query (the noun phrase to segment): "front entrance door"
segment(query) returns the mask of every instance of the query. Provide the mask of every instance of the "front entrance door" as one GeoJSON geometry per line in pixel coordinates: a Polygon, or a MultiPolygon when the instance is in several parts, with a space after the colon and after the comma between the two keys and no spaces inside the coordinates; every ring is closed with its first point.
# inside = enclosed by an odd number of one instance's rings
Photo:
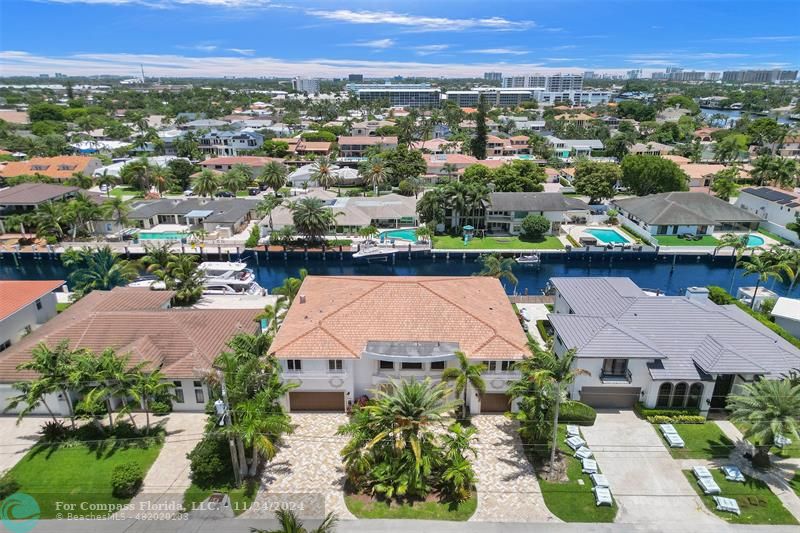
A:
{"type": "Polygon", "coordinates": [[[735,375],[719,375],[716,379],[710,406],[711,409],[724,409],[727,401],[727,395],[731,392],[735,375]]]}

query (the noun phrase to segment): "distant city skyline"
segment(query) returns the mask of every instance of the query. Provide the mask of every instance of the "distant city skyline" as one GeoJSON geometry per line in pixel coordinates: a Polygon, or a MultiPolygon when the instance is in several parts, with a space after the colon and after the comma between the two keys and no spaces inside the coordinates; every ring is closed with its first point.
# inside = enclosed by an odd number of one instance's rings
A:
{"type": "Polygon", "coordinates": [[[627,73],[642,70],[642,77],[673,67],[710,72],[750,69],[797,69],[800,64],[800,3],[794,0],[769,1],[769,8],[751,0],[554,0],[550,2],[511,0],[490,3],[471,0],[418,1],[314,0],[301,2],[262,0],[3,0],[0,4],[0,76],[49,74],[137,76],[142,64],[148,76],[199,77],[299,77],[344,78],[355,72],[370,78],[405,76],[482,78],[485,72],[500,72],[504,75],[561,72],[627,73]]]}

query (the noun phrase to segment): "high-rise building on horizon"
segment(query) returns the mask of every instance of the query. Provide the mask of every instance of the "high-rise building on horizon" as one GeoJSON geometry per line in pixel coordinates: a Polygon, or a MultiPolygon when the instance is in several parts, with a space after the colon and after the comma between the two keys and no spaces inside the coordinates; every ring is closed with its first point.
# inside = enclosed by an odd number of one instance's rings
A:
{"type": "Polygon", "coordinates": [[[483,75],[483,79],[487,81],[502,81],[503,76],[501,72],[485,72],[483,75]]]}
{"type": "Polygon", "coordinates": [[[593,71],[584,71],[583,76],[584,80],[592,80],[597,79],[597,74],[593,71]]]}
{"type": "Polygon", "coordinates": [[[363,82],[364,78],[363,74],[349,74],[348,77],[348,82],[352,82],[359,83],[363,82]]]}
{"type": "Polygon", "coordinates": [[[295,77],[292,81],[292,86],[295,91],[311,94],[319,93],[320,89],[320,78],[307,78],[295,77]]]}
{"type": "Polygon", "coordinates": [[[707,74],[703,71],[684,71],[682,70],[680,71],[668,73],[668,79],[674,81],[688,82],[699,81],[703,81],[707,74]]]}
{"type": "Polygon", "coordinates": [[[627,79],[631,80],[638,79],[642,76],[642,70],[640,69],[635,69],[627,71],[626,75],[627,79]]]}
{"type": "Polygon", "coordinates": [[[722,81],[736,83],[779,83],[794,82],[797,78],[798,70],[784,70],[774,69],[772,70],[752,70],[726,71],[722,73],[722,81]]]}
{"type": "Polygon", "coordinates": [[[534,74],[527,76],[514,76],[502,78],[502,88],[541,88],[548,92],[581,91],[583,88],[583,74],[569,74],[559,73],[557,74],[534,74]]]}

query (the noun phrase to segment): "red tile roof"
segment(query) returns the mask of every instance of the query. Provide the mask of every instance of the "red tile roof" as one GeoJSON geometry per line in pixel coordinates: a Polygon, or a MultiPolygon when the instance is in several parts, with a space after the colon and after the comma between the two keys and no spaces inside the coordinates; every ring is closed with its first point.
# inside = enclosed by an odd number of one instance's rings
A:
{"type": "Polygon", "coordinates": [[[31,304],[40,298],[62,286],[65,282],[61,280],[21,281],[0,280],[0,320],[3,320],[25,307],[31,304]]]}
{"type": "Polygon", "coordinates": [[[22,175],[32,175],[39,174],[58,179],[66,179],[77,173],[89,174],[101,164],[98,159],[93,157],[79,156],[59,156],[55,157],[36,157],[23,161],[16,161],[10,162],[0,170],[0,176],[7,177],[12,177],[22,175]]]}
{"type": "Polygon", "coordinates": [[[368,341],[425,341],[456,342],[467,356],[474,359],[520,359],[528,353],[527,340],[507,296],[498,280],[486,277],[398,277],[394,276],[342,277],[307,276],[271,347],[271,352],[280,358],[359,358],[368,341]]]}
{"type": "Polygon", "coordinates": [[[220,157],[208,159],[200,163],[201,166],[206,167],[211,167],[215,165],[229,165],[242,164],[253,167],[261,167],[272,161],[282,161],[278,158],[262,156],[232,156],[230,157],[220,157]]]}

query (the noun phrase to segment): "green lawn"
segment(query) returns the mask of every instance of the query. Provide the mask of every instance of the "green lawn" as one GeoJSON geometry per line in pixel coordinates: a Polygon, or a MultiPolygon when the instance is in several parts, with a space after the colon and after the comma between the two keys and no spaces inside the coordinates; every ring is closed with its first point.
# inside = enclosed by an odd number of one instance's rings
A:
{"type": "MultiPolygon", "coordinates": [[[[545,503],[552,513],[565,522],[613,522],[617,512],[617,504],[615,503],[610,507],[596,505],[592,488],[592,482],[588,474],[583,474],[581,461],[572,457],[573,451],[565,444],[566,426],[560,423],[558,433],[559,449],[567,455],[567,474],[569,481],[561,483],[555,482],[550,482],[540,479],[539,483],[545,503]],[[579,484],[578,480],[583,480],[583,485],[579,484]]],[[[598,465],[602,469],[602,465],[598,465]]]]}
{"type": "Polygon", "coordinates": [[[227,493],[230,499],[233,512],[237,516],[247,510],[251,505],[256,495],[258,487],[257,483],[253,482],[249,482],[239,488],[221,487],[217,488],[203,489],[192,483],[186,491],[184,495],[183,506],[185,510],[189,512],[193,509],[196,508],[214,492],[227,493]]]}
{"type": "Polygon", "coordinates": [[[800,496],[800,471],[797,471],[794,476],[789,482],[790,485],[799,498],[800,496]]]}
{"type": "MultiPolygon", "coordinates": [[[[783,448],[776,447],[774,446],[770,448],[769,453],[781,458],[800,458],[800,442],[793,442],[791,445],[783,448]]],[[[746,432],[748,425],[740,422],[734,422],[734,424],[743,434],[746,432]]]]}
{"type": "Polygon", "coordinates": [[[67,309],[67,308],[72,304],[68,302],[66,303],[56,303],[56,309],[57,313],[60,313],[67,309]]]}
{"type": "Polygon", "coordinates": [[[777,241],[782,244],[789,245],[793,244],[791,241],[769,231],[759,228],[756,232],[773,239],[777,241]]]}
{"type": "Polygon", "coordinates": [[[475,238],[469,241],[468,245],[464,246],[463,238],[450,236],[435,236],[433,239],[434,249],[456,249],[460,250],[471,249],[563,249],[563,245],[557,237],[551,236],[547,236],[538,241],[530,241],[524,240],[518,237],[497,237],[475,238]]]}
{"type": "Polygon", "coordinates": [[[690,240],[679,237],[675,235],[659,235],[654,236],[660,246],[673,246],[677,247],[686,246],[686,247],[693,246],[703,246],[714,247],[718,245],[719,241],[711,235],[705,235],[699,240],[690,240]]]}
{"type": "MultiPolygon", "coordinates": [[[[65,509],[56,507],[56,502],[78,505],[73,513],[81,513],[80,504],[85,501],[94,504],[124,504],[131,500],[113,497],[110,481],[113,469],[118,465],[129,462],[136,462],[146,473],[162,449],[160,442],[147,447],[136,445],[123,445],[112,439],[97,445],[78,444],[73,447],[55,446],[37,444],[9,471],[9,475],[20,485],[19,490],[34,497],[40,506],[42,519],[52,519],[65,509]]],[[[103,515],[111,513],[84,510],[83,512],[103,515]]]]}
{"type": "Polygon", "coordinates": [[[467,521],[474,513],[477,506],[477,496],[473,490],[472,498],[459,504],[448,504],[435,501],[427,502],[417,502],[410,504],[387,503],[378,501],[365,501],[353,495],[345,495],[345,502],[348,508],[356,517],[364,519],[409,519],[432,520],[467,521]]]}
{"type": "Polygon", "coordinates": [[[734,443],[728,439],[719,427],[714,422],[707,422],[703,424],[672,424],[685,443],[685,448],[670,448],[663,436],[658,425],[653,425],[654,429],[661,437],[673,458],[680,459],[708,459],[724,457],[728,457],[734,448],[734,443]]]}
{"type": "Polygon", "coordinates": [[[762,481],[746,476],[746,481],[742,483],[727,481],[718,469],[711,470],[714,479],[721,489],[721,496],[736,499],[742,514],[738,516],[732,513],[717,511],[711,495],[704,495],[690,469],[683,472],[708,509],[721,518],[728,522],[735,524],[754,524],[791,525],[799,523],[782,504],[776,495],[772,493],[767,485],[762,481]]]}
{"type": "Polygon", "coordinates": [[[111,192],[111,196],[116,196],[122,198],[130,197],[137,198],[143,198],[142,192],[138,190],[128,186],[120,186],[112,189],[111,192]]]}

